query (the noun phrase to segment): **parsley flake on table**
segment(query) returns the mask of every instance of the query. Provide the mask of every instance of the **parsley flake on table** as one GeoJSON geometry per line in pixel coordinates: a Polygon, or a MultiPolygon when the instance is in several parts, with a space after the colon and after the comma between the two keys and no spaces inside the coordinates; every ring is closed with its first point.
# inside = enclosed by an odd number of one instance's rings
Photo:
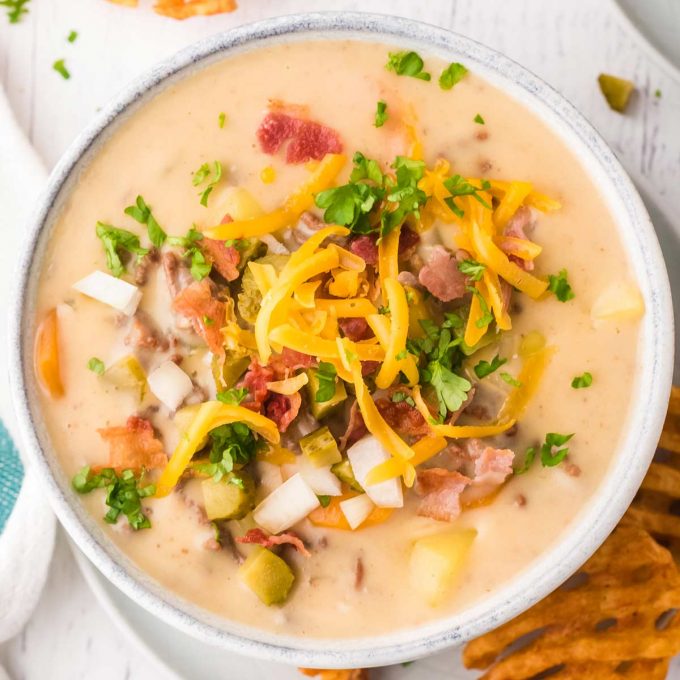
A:
{"type": "Polygon", "coordinates": [[[559,301],[566,302],[574,298],[575,296],[567,278],[568,274],[566,269],[562,269],[557,275],[549,275],[548,277],[549,281],[548,290],[553,293],[559,301]]]}
{"type": "Polygon", "coordinates": [[[29,11],[27,7],[29,0],[0,0],[0,7],[5,7],[7,10],[7,15],[9,22],[14,24],[19,22],[24,15],[29,11]]]}
{"type": "Polygon", "coordinates": [[[374,126],[377,128],[382,127],[388,118],[387,109],[387,103],[382,100],[378,100],[376,107],[376,111],[374,117],[374,126]]]}
{"type": "Polygon", "coordinates": [[[151,523],[144,513],[141,503],[142,499],[153,495],[157,489],[153,484],[142,486],[142,476],[138,478],[132,469],[123,470],[119,475],[113,468],[105,468],[97,473],[92,473],[89,466],[85,466],[73,477],[72,486],[79,494],[86,494],[98,488],[105,488],[107,492],[106,503],[109,509],[104,518],[107,523],[115,524],[121,514],[125,515],[131,528],[136,531],[145,528],[151,528],[151,523]]]}
{"type": "Polygon", "coordinates": [[[443,70],[439,78],[439,84],[441,89],[446,90],[452,89],[457,83],[461,81],[468,72],[468,69],[462,64],[456,62],[450,64],[443,70]]]}
{"type": "Polygon", "coordinates": [[[105,365],[103,361],[96,357],[91,357],[87,364],[87,368],[91,371],[98,375],[102,375],[105,371],[105,365]]]}
{"type": "Polygon", "coordinates": [[[96,234],[102,243],[105,251],[107,266],[114,276],[119,277],[127,271],[120,257],[120,252],[126,252],[137,255],[138,259],[147,254],[148,249],[141,247],[139,237],[135,234],[129,231],[115,227],[105,223],[97,222],[96,229],[96,234]]]}
{"type": "Polygon", "coordinates": [[[477,281],[481,280],[483,273],[487,266],[475,260],[467,259],[458,263],[458,269],[472,280],[477,281]]]}
{"type": "Polygon", "coordinates": [[[220,129],[223,129],[225,125],[226,121],[226,113],[224,112],[220,112],[218,116],[218,125],[220,129]]]}
{"type": "Polygon", "coordinates": [[[394,72],[398,75],[408,76],[426,81],[431,81],[431,74],[423,71],[424,63],[421,57],[415,51],[403,51],[399,52],[393,52],[389,53],[389,59],[386,65],[386,69],[394,72]]]}
{"type": "Polygon", "coordinates": [[[73,43],[77,40],[78,36],[78,32],[74,31],[76,30],[71,30],[68,36],[67,35],[67,40],[69,43],[73,43]]]}
{"type": "Polygon", "coordinates": [[[591,386],[593,381],[592,373],[588,372],[584,372],[582,375],[574,377],[571,383],[571,388],[578,389],[587,388],[591,386]]]}
{"type": "Polygon", "coordinates": [[[315,396],[315,402],[320,403],[326,402],[334,397],[336,388],[336,379],[337,371],[334,365],[328,362],[321,361],[316,372],[316,378],[318,383],[318,387],[315,396]]]}
{"type": "Polygon", "coordinates": [[[501,358],[498,354],[490,361],[482,360],[475,365],[474,370],[477,377],[481,379],[491,374],[507,362],[507,358],[501,358]]]}
{"type": "Polygon", "coordinates": [[[193,175],[192,183],[196,187],[201,185],[207,182],[207,186],[200,194],[200,204],[207,208],[208,202],[208,198],[211,193],[222,177],[222,165],[219,161],[215,161],[211,164],[207,163],[203,163],[193,175]]]}
{"type": "Polygon", "coordinates": [[[474,122],[478,124],[483,125],[485,124],[485,121],[483,117],[478,113],[479,114],[476,114],[473,120],[474,122]]]}
{"type": "Polygon", "coordinates": [[[57,59],[53,64],[52,68],[66,80],[70,79],[71,75],[66,66],[64,59],[57,59]]]}
{"type": "Polygon", "coordinates": [[[155,247],[160,248],[166,240],[167,235],[157,222],[152,213],[150,208],[146,203],[141,195],[137,195],[136,204],[125,208],[124,212],[135,220],[141,224],[146,225],[149,238],[151,242],[155,247]]]}

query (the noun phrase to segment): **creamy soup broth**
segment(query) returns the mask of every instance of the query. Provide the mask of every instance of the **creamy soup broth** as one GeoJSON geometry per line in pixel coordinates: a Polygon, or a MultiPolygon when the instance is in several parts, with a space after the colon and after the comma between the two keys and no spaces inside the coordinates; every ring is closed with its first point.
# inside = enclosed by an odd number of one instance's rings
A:
{"type": "MultiPolygon", "coordinates": [[[[101,527],[121,551],[166,587],[190,601],[231,620],[280,633],[318,637],[371,635],[416,625],[460,611],[514,578],[559,538],[603,480],[627,418],[638,347],[637,324],[615,321],[593,327],[590,310],[597,297],[613,282],[626,277],[627,260],[610,213],[597,187],[562,141],[526,108],[471,72],[448,92],[437,87],[436,77],[445,64],[431,57],[425,60],[434,77],[430,83],[385,71],[388,46],[361,42],[331,41],[278,45],[228,58],[170,86],[120,123],[79,176],[58,217],[40,275],[36,319],[57,306],[64,397],[41,397],[41,408],[54,449],[67,475],[74,475],[83,465],[106,466],[108,447],[96,430],[121,424],[141,409],[136,393],[111,386],[85,366],[96,355],[107,365],[128,351],[116,311],[73,290],[72,284],[97,269],[107,272],[103,250],[93,228],[98,220],[142,233],[138,224],[121,212],[141,193],[152,207],[156,219],[170,235],[182,236],[193,222],[202,227],[219,222],[219,193],[229,186],[245,187],[267,211],[276,208],[309,174],[304,164],[287,166],[281,154],[270,156],[260,150],[255,134],[271,98],[308,106],[310,117],[339,132],[348,160],[342,179],[348,175],[354,150],[389,163],[405,147],[397,116],[413,106],[427,165],[444,156],[462,176],[525,180],[563,204],[560,211],[537,215],[532,239],[544,247],[535,274],[546,275],[567,267],[576,298],[564,304],[552,296],[539,302],[518,295],[512,329],[495,349],[510,360],[503,368],[517,375],[519,339],[531,331],[540,331],[556,351],[514,437],[500,435],[495,441],[521,455],[529,445],[540,445],[546,432],[574,433],[567,464],[552,468],[535,465],[527,474],[510,479],[490,504],[465,510],[451,527],[474,527],[478,532],[457,587],[444,603],[433,607],[409,586],[409,549],[416,538],[449,528],[444,523],[416,514],[418,498],[407,492],[405,506],[381,524],[352,532],[315,527],[305,520],[295,527],[311,548],[310,559],[288,550],[285,557],[297,575],[293,593],[282,607],[266,607],[240,582],[232,549],[206,550],[214,531],[200,519],[200,480],[190,480],[180,493],[145,501],[153,528],[132,532],[124,521],[101,527]],[[202,162],[222,161],[224,176],[205,209],[191,178],[202,162]],[[381,129],[373,126],[376,100],[387,100],[391,118],[381,129]],[[589,389],[572,389],[571,379],[589,370],[595,378],[589,389]],[[271,165],[276,181],[264,184],[260,173],[271,165]],[[357,562],[360,558],[364,574],[357,584],[357,562]],[[226,114],[224,127],[217,125],[220,111],[226,114]],[[472,119],[483,115],[483,127],[472,119]]],[[[163,330],[173,327],[170,296],[160,268],[152,271],[140,305],[163,330]]],[[[197,338],[195,351],[181,365],[210,396],[216,394],[204,348],[197,338]]],[[[169,456],[178,441],[178,429],[164,406],[150,417],[169,456]]],[[[82,503],[99,519],[106,511],[102,491],[82,496],[82,503]]],[[[502,395],[510,388],[495,375],[489,378],[490,391],[502,395]]],[[[152,353],[141,360],[148,370],[161,359],[152,353]]],[[[425,242],[437,240],[438,226],[422,237],[425,242]]],[[[159,405],[151,395],[143,405],[159,405]]]]}

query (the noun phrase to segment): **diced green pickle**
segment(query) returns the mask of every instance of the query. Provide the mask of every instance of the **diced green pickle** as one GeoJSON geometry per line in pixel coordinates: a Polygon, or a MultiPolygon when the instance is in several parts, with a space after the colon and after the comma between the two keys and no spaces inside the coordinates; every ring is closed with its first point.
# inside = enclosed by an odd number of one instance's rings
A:
{"type": "Polygon", "coordinates": [[[328,401],[320,402],[316,402],[316,395],[319,388],[318,372],[314,369],[307,370],[308,378],[307,388],[308,392],[310,408],[313,416],[318,420],[329,415],[337,409],[347,397],[347,393],[345,387],[345,383],[341,380],[336,380],[335,393],[328,401]]]}
{"type": "Polygon", "coordinates": [[[232,388],[248,367],[250,362],[250,358],[247,352],[242,352],[231,350],[225,350],[224,357],[214,355],[212,361],[212,370],[215,383],[219,391],[232,388]]]}
{"type": "Polygon", "coordinates": [[[145,373],[139,361],[134,355],[127,355],[118,360],[105,371],[102,377],[110,383],[120,388],[138,389],[140,402],[144,400],[147,385],[145,373]]]}
{"type": "Polygon", "coordinates": [[[255,486],[252,478],[246,472],[239,472],[238,475],[230,474],[217,481],[212,479],[203,480],[202,485],[203,496],[206,514],[209,520],[226,519],[240,519],[253,509],[255,496],[255,486]],[[241,480],[241,483],[234,483],[235,480],[241,480]]]}
{"type": "Polygon", "coordinates": [[[329,466],[342,461],[342,456],[339,450],[336,442],[333,436],[327,427],[323,426],[302,438],[299,443],[302,451],[316,467],[320,467],[329,466]]]}
{"type": "Polygon", "coordinates": [[[350,486],[355,491],[362,493],[365,491],[357,481],[352,470],[349,460],[343,459],[342,461],[332,466],[331,470],[341,481],[350,486]]]}
{"type": "Polygon", "coordinates": [[[601,90],[610,108],[618,112],[623,113],[626,109],[635,86],[631,81],[607,74],[600,74],[598,81],[601,90]]]}
{"type": "MultiPolygon", "coordinates": [[[[246,266],[241,279],[241,291],[238,295],[238,311],[244,320],[251,324],[255,324],[256,319],[262,298],[261,294],[250,269],[246,266]]],[[[253,260],[261,264],[271,264],[277,272],[281,271],[289,259],[289,255],[283,255],[269,254],[255,260],[253,260]]]]}
{"type": "Polygon", "coordinates": [[[239,569],[239,574],[242,580],[259,598],[264,604],[269,605],[282,603],[286,600],[295,579],[293,572],[286,562],[268,549],[263,548],[251,554],[239,569]]]}
{"type": "Polygon", "coordinates": [[[249,261],[256,258],[264,253],[265,245],[260,241],[256,239],[244,239],[241,243],[239,249],[240,260],[237,267],[240,271],[244,271],[249,261]]]}

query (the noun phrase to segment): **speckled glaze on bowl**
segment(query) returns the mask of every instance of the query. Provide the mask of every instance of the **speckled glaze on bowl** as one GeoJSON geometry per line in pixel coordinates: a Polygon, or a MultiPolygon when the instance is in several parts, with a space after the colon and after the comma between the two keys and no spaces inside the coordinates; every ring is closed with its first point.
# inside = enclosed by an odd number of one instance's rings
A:
{"type": "Polygon", "coordinates": [[[633,185],[608,147],[581,115],[552,88],[511,60],[473,41],[439,28],[399,18],[355,13],[324,13],[282,17],[242,27],[208,38],[170,58],[127,88],[71,146],[53,173],[31,223],[29,237],[21,256],[19,274],[10,314],[10,368],[13,396],[24,444],[63,525],[90,560],[121,590],[160,618],[191,635],[234,652],[309,667],[340,668],[383,665],[412,660],[479,635],[515,616],[557,587],[597,549],[624,513],[640,484],[655,449],[664,418],[671,381],[673,350],[673,324],[670,291],[663,260],[650,220],[633,185]],[[515,578],[468,609],[425,625],[377,636],[351,639],[319,639],[277,635],[220,618],[177,597],[139,569],[108,540],[96,522],[79,503],[51,448],[37,404],[32,362],[36,281],[55,218],[78,177],[79,171],[94,154],[121,117],[129,115],[169,84],[223,58],[274,43],[328,38],[366,40],[415,49],[424,54],[461,62],[535,112],[572,150],[597,184],[615,219],[647,307],[642,323],[637,375],[631,377],[631,389],[638,398],[608,473],[594,497],[552,546],[515,578]]]}

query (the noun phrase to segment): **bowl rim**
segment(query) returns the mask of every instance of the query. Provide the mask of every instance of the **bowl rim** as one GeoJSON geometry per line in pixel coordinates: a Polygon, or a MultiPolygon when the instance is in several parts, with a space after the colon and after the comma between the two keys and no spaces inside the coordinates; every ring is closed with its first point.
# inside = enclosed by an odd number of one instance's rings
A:
{"type": "Polygon", "coordinates": [[[673,368],[673,317],[669,284],[663,259],[650,219],[631,181],[603,139],[566,99],[528,70],[494,50],[449,30],[405,18],[357,12],[318,12],[283,16],[241,26],[203,39],[168,58],[127,86],[72,143],[53,171],[29,223],[9,310],[9,370],[12,396],[25,452],[47,487],[49,499],[63,526],[96,567],[126,594],[166,622],[202,640],[234,652],[296,665],[332,668],[385,665],[415,659],[475,637],[517,615],[556,588],[598,548],[626,510],[640,484],[654,452],[665,415],[673,368]],[[547,551],[493,593],[463,611],[428,624],[366,638],[338,639],[285,636],[243,626],[244,634],[218,627],[209,613],[191,605],[147,577],[140,568],[131,566],[110,539],[99,541],[85,524],[83,513],[55,473],[40,442],[29,387],[33,376],[26,332],[32,323],[28,311],[34,259],[43,233],[52,222],[55,205],[73,172],[122,113],[183,75],[228,55],[233,51],[293,39],[314,39],[322,36],[418,46],[424,51],[462,55],[498,78],[493,85],[523,93],[525,105],[545,121],[548,117],[572,138],[571,151],[590,161],[589,173],[598,172],[607,179],[610,199],[615,196],[625,214],[615,218],[618,233],[638,240],[633,265],[647,276],[644,292],[647,311],[641,323],[641,339],[646,338],[644,357],[649,364],[647,371],[638,370],[637,387],[648,399],[645,409],[637,409],[601,483],[585,507],[547,551]]]}

